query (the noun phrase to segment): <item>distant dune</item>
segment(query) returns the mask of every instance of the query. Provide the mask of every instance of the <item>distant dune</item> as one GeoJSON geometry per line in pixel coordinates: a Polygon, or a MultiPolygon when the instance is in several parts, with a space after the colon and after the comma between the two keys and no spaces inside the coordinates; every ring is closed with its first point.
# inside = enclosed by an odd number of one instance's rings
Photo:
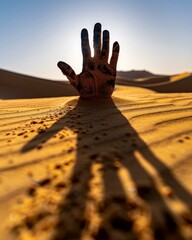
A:
{"type": "Polygon", "coordinates": [[[160,77],[154,77],[138,79],[125,79],[117,78],[117,84],[122,85],[131,86],[146,87],[151,84],[164,83],[166,83],[170,81],[170,76],[164,76],[160,77]]]}
{"type": "Polygon", "coordinates": [[[124,79],[135,79],[133,80],[142,78],[157,77],[161,76],[163,75],[154,74],[148,71],[144,70],[132,70],[130,71],[118,71],[117,74],[117,78],[124,79]]]}
{"type": "Polygon", "coordinates": [[[188,92],[192,92],[192,74],[184,75],[182,73],[180,77],[180,75],[170,78],[170,81],[168,82],[163,82],[157,83],[152,85],[152,84],[145,86],[148,88],[157,92],[162,93],[171,93],[188,92]]]}
{"type": "Polygon", "coordinates": [[[29,76],[4,70],[0,69],[0,97],[1,99],[24,98],[30,98],[51,97],[67,96],[78,95],[68,82],[53,81],[29,76]]]}
{"type": "MultiPolygon", "coordinates": [[[[78,95],[71,85],[66,81],[56,81],[48,80],[16,73],[9,71],[0,69],[0,99],[16,99],[39,98],[50,97],[73,96],[78,95]]],[[[126,92],[131,93],[152,92],[167,93],[192,92],[192,73],[185,73],[179,74],[172,76],[168,76],[158,75],[145,71],[129,71],[125,72],[118,72],[117,76],[115,92],[121,86],[125,86],[125,89],[121,87],[123,95],[126,92]]],[[[120,92],[118,91],[118,97],[120,92]]]]}
{"type": "Polygon", "coordinates": [[[170,76],[153,76],[145,78],[139,79],[134,79],[130,80],[130,78],[128,79],[118,78],[117,80],[117,84],[128,86],[136,87],[145,88],[161,93],[171,93],[188,92],[192,92],[192,73],[183,73],[178,75],[170,76]]]}

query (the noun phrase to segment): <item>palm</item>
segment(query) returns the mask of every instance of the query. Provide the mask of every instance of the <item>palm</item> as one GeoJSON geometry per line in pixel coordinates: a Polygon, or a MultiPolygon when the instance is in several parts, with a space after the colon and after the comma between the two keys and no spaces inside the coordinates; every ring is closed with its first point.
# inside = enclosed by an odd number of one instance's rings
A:
{"type": "Polygon", "coordinates": [[[93,59],[91,59],[88,63],[83,69],[81,73],[77,76],[77,83],[78,81],[77,89],[80,95],[80,96],[84,97],[99,96],[103,96],[103,97],[107,96],[111,96],[113,92],[115,84],[116,72],[116,71],[111,68],[110,65],[101,61],[97,61],[97,63],[95,63],[95,61],[93,65],[93,59]]]}
{"type": "Polygon", "coordinates": [[[82,44],[83,62],[83,69],[80,74],[76,75],[72,68],[67,64],[63,62],[59,62],[58,65],[62,72],[66,75],[70,82],[75,88],[78,92],[80,96],[84,98],[95,97],[110,97],[112,94],[114,89],[116,76],[116,67],[118,58],[119,50],[119,45],[116,41],[113,45],[113,51],[111,59],[110,64],[108,63],[109,49],[109,33],[106,29],[103,33],[103,44],[101,50],[101,24],[97,23],[94,28],[94,57],[91,57],[90,49],[89,44],[88,33],[86,29],[83,29],[81,33],[82,44]]]}

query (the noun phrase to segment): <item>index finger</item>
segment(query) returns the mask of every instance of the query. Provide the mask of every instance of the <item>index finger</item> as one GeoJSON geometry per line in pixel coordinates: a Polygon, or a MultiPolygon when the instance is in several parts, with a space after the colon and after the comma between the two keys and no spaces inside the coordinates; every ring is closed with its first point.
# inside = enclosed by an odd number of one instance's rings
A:
{"type": "Polygon", "coordinates": [[[115,71],[116,69],[118,59],[119,53],[120,48],[118,42],[116,42],[113,44],[112,57],[111,55],[110,65],[115,71]]]}

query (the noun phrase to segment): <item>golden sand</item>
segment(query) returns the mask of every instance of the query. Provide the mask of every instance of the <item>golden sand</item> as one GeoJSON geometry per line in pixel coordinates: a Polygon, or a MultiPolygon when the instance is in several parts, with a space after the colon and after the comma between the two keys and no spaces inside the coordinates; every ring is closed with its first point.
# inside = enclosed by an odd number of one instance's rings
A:
{"type": "Polygon", "coordinates": [[[0,239],[43,240],[77,239],[92,240],[155,239],[192,239],[192,160],[192,93],[157,94],[152,91],[133,88],[137,93],[131,93],[128,88],[118,86],[112,100],[87,101],[72,97],[17,100],[0,100],[0,214],[1,218],[0,229],[0,239]]]}

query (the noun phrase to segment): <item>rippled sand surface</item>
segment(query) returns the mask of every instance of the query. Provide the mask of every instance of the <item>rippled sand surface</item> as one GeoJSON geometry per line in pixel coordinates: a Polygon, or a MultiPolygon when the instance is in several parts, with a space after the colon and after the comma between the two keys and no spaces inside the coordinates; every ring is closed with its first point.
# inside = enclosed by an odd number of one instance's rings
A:
{"type": "Polygon", "coordinates": [[[192,94],[157,94],[150,91],[131,95],[120,87],[111,100],[87,101],[72,97],[23,100],[0,100],[0,214],[1,218],[0,231],[0,239],[52,239],[83,239],[87,240],[96,239],[120,239],[192,239],[192,160],[192,153],[191,149],[192,139],[192,94]]]}

